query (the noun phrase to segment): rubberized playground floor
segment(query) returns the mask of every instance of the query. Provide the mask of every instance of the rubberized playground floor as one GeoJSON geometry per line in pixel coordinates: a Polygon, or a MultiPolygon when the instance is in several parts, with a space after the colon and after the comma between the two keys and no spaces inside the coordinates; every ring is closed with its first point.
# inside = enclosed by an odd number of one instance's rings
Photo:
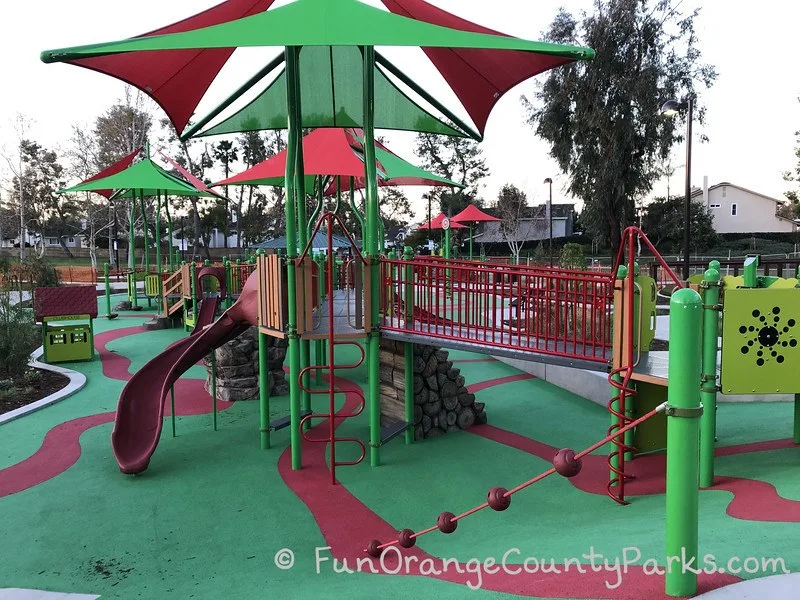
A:
{"type": "MultiPolygon", "coordinates": [[[[653,572],[664,560],[663,456],[655,455],[633,461],[632,504],[621,508],[604,494],[607,471],[603,449],[585,461],[583,472],[571,481],[554,475],[515,495],[505,513],[484,510],[460,522],[454,535],[435,532],[421,537],[398,574],[373,574],[362,561],[361,572],[344,572],[343,559],[352,571],[370,539],[391,540],[398,529],[430,527],[443,510],[459,513],[483,502],[489,488],[498,485],[510,488],[549,468],[549,459],[559,447],[582,449],[604,436],[610,418],[601,407],[480,354],[450,353],[488,413],[488,425],[406,446],[400,437],[382,449],[382,466],[374,469],[366,463],[336,470],[342,485],[330,487],[324,444],[305,444],[302,471],[290,471],[287,428],[272,434],[273,449],[259,450],[258,402],[219,403],[219,428],[212,431],[211,399],[203,389],[205,370],[195,365],[176,386],[177,438],[168,423],[148,471],[136,477],[119,474],[109,443],[116,401],[128,375],[185,333],[178,329],[146,333],[139,326],[149,315],[129,313],[113,321],[96,320],[96,346],[103,360],[67,365],[87,375],[88,385],[69,399],[0,427],[0,588],[26,588],[99,595],[103,598],[376,598],[509,598],[513,597],[647,599],[663,597],[663,576],[653,572]],[[500,564],[506,554],[506,568],[476,569],[491,556],[500,564]],[[637,562],[625,572],[614,564],[625,556],[637,562]]],[[[790,444],[792,412],[791,403],[721,404],[718,417],[719,454],[717,487],[700,493],[700,555],[712,555],[718,569],[729,565],[754,572],[700,574],[701,591],[776,572],[762,558],[783,558],[777,572],[800,570],[800,450],[790,444]]],[[[339,406],[348,413],[355,404],[352,385],[365,386],[365,371],[356,369],[337,381],[339,406]]],[[[366,414],[341,423],[338,433],[368,439],[366,414]]],[[[287,413],[288,397],[272,399],[273,417],[287,413]]],[[[345,460],[356,451],[341,443],[336,452],[345,460]]],[[[396,556],[387,556],[385,569],[396,570],[396,556]]],[[[314,404],[323,410],[328,398],[317,396],[314,404]]]]}

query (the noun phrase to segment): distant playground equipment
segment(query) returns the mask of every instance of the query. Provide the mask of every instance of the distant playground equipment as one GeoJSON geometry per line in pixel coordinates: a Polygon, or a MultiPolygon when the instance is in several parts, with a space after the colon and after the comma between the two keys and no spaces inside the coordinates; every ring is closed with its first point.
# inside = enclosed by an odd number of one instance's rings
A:
{"type": "Polygon", "coordinates": [[[93,319],[97,317],[97,296],[94,286],[82,286],[78,287],[37,287],[34,292],[34,319],[41,324],[43,352],[43,360],[47,363],[56,363],[94,360],[93,319]]]}

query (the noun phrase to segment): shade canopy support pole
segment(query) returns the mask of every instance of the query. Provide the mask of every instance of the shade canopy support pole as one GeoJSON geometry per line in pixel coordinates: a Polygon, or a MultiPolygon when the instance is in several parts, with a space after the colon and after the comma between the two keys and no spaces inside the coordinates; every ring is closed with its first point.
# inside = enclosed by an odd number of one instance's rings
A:
{"type": "Polygon", "coordinates": [[[379,310],[380,306],[379,247],[378,238],[379,226],[378,188],[375,143],[374,110],[375,106],[374,89],[375,49],[371,46],[364,46],[362,50],[363,64],[363,141],[365,164],[365,203],[366,225],[363,236],[365,243],[366,256],[369,266],[369,287],[370,305],[367,361],[368,377],[368,394],[370,437],[370,464],[375,467],[380,465],[381,428],[380,423],[380,376],[379,367],[380,327],[379,310]]]}
{"type": "MultiPolygon", "coordinates": [[[[310,225],[308,217],[302,137],[301,87],[298,67],[298,73],[294,80],[296,102],[294,108],[296,112],[297,132],[296,148],[295,190],[297,213],[298,239],[300,251],[304,250],[309,240],[309,229],[310,225]]],[[[304,414],[310,411],[311,403],[310,384],[310,372],[304,370],[310,366],[310,339],[300,339],[300,369],[303,374],[302,379],[301,402],[301,410],[304,414]]],[[[302,296],[297,299],[304,311],[308,303],[313,302],[312,298],[308,296],[305,284],[303,284],[298,292],[302,296]]],[[[297,64],[299,65],[300,48],[297,48],[297,64]]],[[[310,422],[306,421],[304,425],[305,430],[310,427],[310,422]]],[[[305,270],[304,266],[298,264],[299,269],[305,270]]],[[[292,383],[297,383],[299,379],[293,379],[292,383]]]]}
{"type": "Polygon", "coordinates": [[[292,470],[299,470],[302,466],[300,416],[301,391],[299,387],[300,367],[300,343],[297,327],[297,284],[296,261],[298,257],[297,218],[295,180],[299,137],[301,124],[298,119],[299,112],[297,108],[300,100],[297,96],[298,89],[296,84],[299,77],[299,47],[285,47],[287,83],[288,133],[286,171],[285,181],[286,189],[285,207],[286,219],[286,234],[287,300],[288,304],[287,321],[287,329],[290,388],[290,438],[292,465],[292,470]]]}
{"type": "Polygon", "coordinates": [[[169,205],[169,199],[167,194],[165,192],[164,201],[165,214],[167,219],[168,233],[168,242],[167,246],[169,253],[169,270],[171,273],[175,271],[173,245],[172,247],[173,237],[173,225],[169,205]]]}

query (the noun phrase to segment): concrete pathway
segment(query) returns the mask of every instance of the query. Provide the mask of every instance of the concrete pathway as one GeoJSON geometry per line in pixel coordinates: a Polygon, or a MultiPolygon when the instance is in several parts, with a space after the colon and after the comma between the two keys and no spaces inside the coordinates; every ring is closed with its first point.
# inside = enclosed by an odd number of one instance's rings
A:
{"type": "Polygon", "coordinates": [[[777,575],[745,581],[711,591],[695,597],[695,600],[794,600],[799,597],[798,589],[800,585],[800,572],[783,575],[777,575]]]}
{"type": "Polygon", "coordinates": [[[97,595],[78,594],[55,592],[29,589],[15,588],[4,588],[0,590],[0,600],[94,600],[101,597],[97,595]]]}

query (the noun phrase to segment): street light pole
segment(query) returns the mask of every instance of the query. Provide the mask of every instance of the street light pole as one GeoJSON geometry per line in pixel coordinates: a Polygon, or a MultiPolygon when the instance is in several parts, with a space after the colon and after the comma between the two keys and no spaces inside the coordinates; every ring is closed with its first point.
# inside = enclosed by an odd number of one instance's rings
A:
{"type": "Polygon", "coordinates": [[[549,226],[549,262],[551,269],[554,265],[553,248],[553,224],[552,201],[552,178],[547,177],[544,181],[544,183],[549,184],[548,212],[549,226]]]}
{"type": "Polygon", "coordinates": [[[687,98],[686,102],[682,103],[675,100],[669,100],[662,105],[661,112],[662,116],[673,117],[681,110],[685,108],[687,112],[686,151],[685,169],[684,228],[684,242],[683,279],[687,282],[690,276],[691,204],[691,163],[693,108],[694,100],[691,94],[687,98]]]}
{"type": "Polygon", "coordinates": [[[687,129],[685,171],[686,176],[685,183],[685,219],[684,242],[684,263],[683,276],[684,280],[688,282],[690,275],[690,236],[691,214],[691,162],[692,140],[693,98],[689,95],[687,105],[687,129]]]}

